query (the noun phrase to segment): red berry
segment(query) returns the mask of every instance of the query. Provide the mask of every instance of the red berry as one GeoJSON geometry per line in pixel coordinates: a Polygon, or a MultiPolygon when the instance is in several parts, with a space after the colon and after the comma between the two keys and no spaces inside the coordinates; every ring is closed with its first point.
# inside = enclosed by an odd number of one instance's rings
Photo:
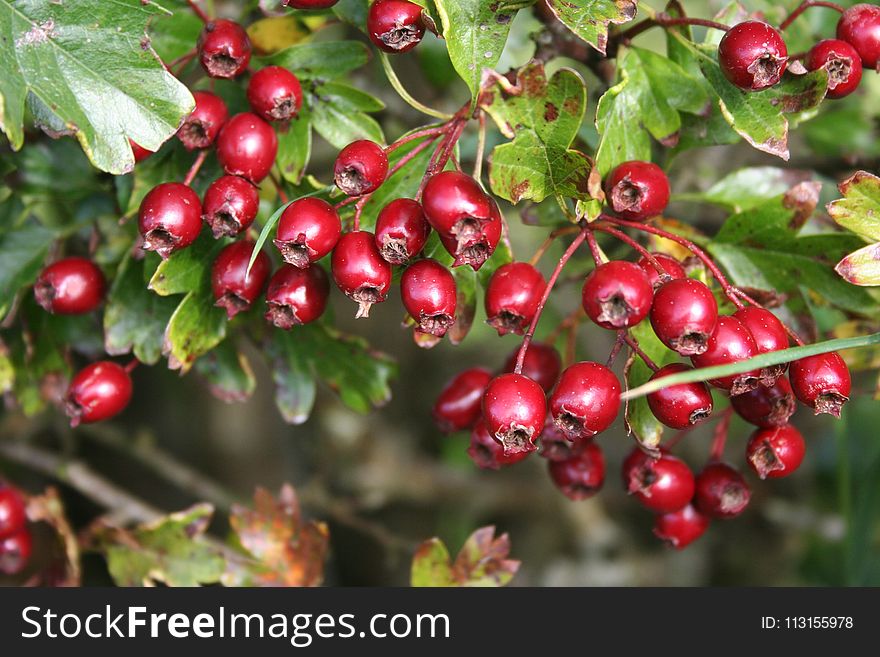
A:
{"type": "Polygon", "coordinates": [[[757,429],[751,436],[746,449],[746,454],[749,464],[761,479],[770,478],[781,478],[789,475],[799,467],[805,455],[805,445],[803,437],[799,431],[789,423],[782,426],[766,429],[757,429]]]}
{"type": "MultiPolygon", "coordinates": [[[[751,306],[742,308],[736,311],[733,316],[741,322],[751,334],[756,344],[758,354],[762,354],[785,349],[790,345],[788,335],[782,323],[773,313],[765,309],[751,306]]],[[[760,377],[763,385],[772,385],[779,376],[783,374],[787,366],[783,364],[766,367],[760,370],[760,377]]]]}
{"type": "Polygon", "coordinates": [[[292,118],[296,118],[301,108],[303,99],[301,85],[296,75],[287,69],[280,66],[268,66],[256,72],[252,77],[247,87],[247,97],[253,111],[268,121],[285,121],[292,118]]]}
{"type": "Polygon", "coordinates": [[[155,153],[151,151],[141,146],[135,142],[130,139],[129,140],[135,162],[138,163],[144,160],[155,153]]]}
{"type": "Polygon", "coordinates": [[[689,278],[671,280],[661,285],[655,293],[650,315],[651,323],[658,338],[667,346],[683,356],[691,356],[701,354],[706,351],[709,339],[715,328],[718,315],[717,303],[711,291],[705,284],[689,278]]]}
{"type": "Polygon", "coordinates": [[[763,428],[770,428],[787,424],[796,409],[795,397],[789,382],[785,376],[780,376],[771,387],[763,385],[759,386],[753,390],[731,398],[731,404],[738,415],[748,422],[763,428]]]}
{"type": "Polygon", "coordinates": [[[690,504],[677,511],[656,515],[653,531],[656,536],[667,543],[672,547],[680,550],[685,548],[704,534],[709,525],[709,518],[701,514],[690,504]]]}
{"type": "Polygon", "coordinates": [[[661,281],[661,275],[645,256],[642,257],[636,262],[645,272],[651,284],[652,288],[657,288],[664,282],[670,279],[680,279],[688,277],[681,263],[673,257],[662,253],[652,253],[653,257],[662,267],[667,278],[661,281]]]}
{"type": "Polygon", "coordinates": [[[329,8],[335,5],[339,0],[283,0],[283,5],[296,9],[311,10],[316,10],[329,8]]]}
{"type": "Polygon", "coordinates": [[[132,394],[132,384],[128,372],[121,366],[111,361],[100,361],[91,364],[79,371],[70,382],[65,399],[65,410],[70,419],[71,426],[75,427],[82,423],[86,424],[102,421],[117,415],[128,405],[132,394]]]}
{"type": "Polygon", "coordinates": [[[356,318],[368,317],[372,305],[384,301],[390,288],[392,276],[392,266],[384,260],[376,247],[373,233],[365,231],[355,231],[342,235],[332,253],[331,270],[335,281],[339,289],[359,305],[356,318]]]}
{"type": "Polygon", "coordinates": [[[705,467],[695,480],[695,493],[694,504],[701,513],[709,517],[726,519],[735,517],[741,514],[749,503],[751,492],[749,487],[741,473],[729,465],[722,463],[711,463],[705,467]]]}
{"type": "Polygon", "coordinates": [[[323,268],[315,263],[304,268],[299,268],[285,263],[275,273],[270,280],[266,296],[267,306],[266,319],[277,327],[287,330],[295,326],[309,323],[318,319],[325,312],[330,290],[329,278],[323,268]]]}
{"type": "Polygon", "coordinates": [[[387,155],[382,147],[374,142],[367,140],[360,140],[351,143],[339,153],[334,166],[334,174],[337,187],[349,196],[361,196],[372,192],[379,188],[386,179],[389,168],[389,163],[387,155]]]}
{"type": "MultiPolygon", "coordinates": [[[[708,341],[706,352],[691,357],[693,364],[699,368],[731,364],[751,358],[758,354],[757,347],[749,331],[739,320],[732,316],[720,316],[717,320],[716,327],[708,341]]],[[[742,374],[731,375],[717,379],[711,379],[709,383],[722,389],[730,391],[732,397],[753,389],[759,385],[760,371],[750,371],[742,374]]]]}
{"type": "MultiPolygon", "coordinates": [[[[522,374],[538,383],[548,394],[556,383],[559,377],[562,365],[559,353],[553,346],[540,343],[531,342],[527,348],[523,363],[522,374]]],[[[510,374],[514,371],[520,348],[516,347],[510,354],[504,364],[503,371],[510,374]]]]}
{"type": "Polygon", "coordinates": [[[839,20],[837,27],[837,37],[851,45],[857,52],[861,59],[862,65],[868,69],[876,69],[880,58],[880,7],[870,4],[858,4],[851,7],[844,12],[839,20]]]}
{"type": "Polygon", "coordinates": [[[834,39],[827,39],[819,42],[807,53],[805,64],[808,70],[813,71],[824,67],[827,71],[829,76],[827,98],[837,99],[845,97],[857,89],[862,77],[862,64],[859,54],[854,47],[845,41],[834,39]]]}
{"type": "Polygon", "coordinates": [[[195,91],[193,95],[195,102],[195,107],[178,130],[177,135],[185,147],[189,150],[208,148],[214,143],[221,129],[228,118],[228,112],[225,102],[218,96],[208,91],[195,91]]]}
{"type": "Polygon", "coordinates": [[[229,320],[240,312],[248,310],[261,293],[271,270],[270,260],[264,252],[260,251],[249,274],[247,268],[255,246],[254,242],[245,240],[232,243],[222,249],[213,263],[211,278],[213,295],[216,301],[215,305],[225,309],[229,320]]]}
{"type": "Polygon", "coordinates": [[[612,371],[603,365],[593,362],[587,361],[576,363],[565,369],[549,400],[549,407],[557,427],[572,440],[593,436],[607,429],[617,417],[620,405],[620,382],[612,371]]]}
{"type": "Polygon", "coordinates": [[[46,311],[56,314],[70,315],[87,313],[98,307],[103,300],[106,289],[105,279],[99,267],[89,259],[77,257],[69,257],[57,261],[43,269],[34,284],[34,293],[37,301],[46,311]]]}
{"type": "MultiPolygon", "coordinates": [[[[682,430],[698,424],[710,416],[713,408],[713,399],[708,387],[702,382],[689,383],[673,385],[647,395],[647,402],[654,416],[662,423],[670,428],[682,430]]],[[[652,375],[650,380],[655,380],[662,377],[691,370],[689,366],[679,363],[674,363],[665,366],[652,375]]]]}
{"type": "Polygon", "coordinates": [[[537,311],[539,302],[545,290],[546,282],[542,274],[532,265],[522,262],[504,264],[496,270],[491,277],[487,286],[485,296],[485,308],[488,324],[497,330],[500,336],[508,333],[523,334],[531,323],[537,311]]]}
{"type": "Polygon", "coordinates": [[[540,443],[540,455],[544,458],[550,461],[565,461],[580,453],[585,447],[593,441],[589,438],[572,441],[552,422],[552,418],[549,418],[539,439],[540,443]]]}
{"type": "Polygon", "coordinates": [[[285,209],[280,218],[274,243],[278,248],[285,262],[303,268],[329,254],[338,243],[342,232],[341,220],[335,208],[326,201],[313,197],[305,197],[293,202],[285,209]]]}
{"type": "Polygon", "coordinates": [[[723,36],[719,44],[718,55],[719,64],[724,75],[732,84],[746,91],[757,91],[768,88],[778,83],[786,69],[788,56],[785,42],[777,30],[762,21],[748,20],[733,26],[723,36]]]}
{"type": "Polygon", "coordinates": [[[616,214],[628,220],[641,221],[662,214],[668,204],[670,196],[670,188],[668,178],[661,168],[654,163],[639,161],[627,161],[617,166],[609,175],[605,183],[606,193],[610,206],[616,214]]]}
{"type": "Polygon", "coordinates": [[[485,389],[492,377],[491,373],[484,368],[476,367],[465,370],[449,381],[438,396],[433,407],[433,415],[434,421],[439,430],[446,433],[463,430],[472,427],[480,417],[482,397],[485,389]]]}
{"type": "Polygon", "coordinates": [[[601,448],[592,441],[587,441],[579,451],[568,459],[563,461],[549,461],[548,467],[551,478],[558,489],[568,498],[575,501],[586,499],[594,495],[602,487],[605,477],[605,460],[601,448]]]}
{"type": "Polygon", "coordinates": [[[467,450],[468,455],[478,468],[497,470],[504,466],[510,465],[523,460],[529,455],[531,451],[523,451],[515,453],[506,454],[501,444],[491,436],[483,419],[478,419],[471,432],[470,444],[467,450]]]}
{"type": "Polygon", "coordinates": [[[188,186],[178,183],[163,183],[153,188],[144,198],[139,209],[139,230],[144,240],[142,249],[155,251],[164,259],[169,257],[173,252],[186,247],[196,240],[200,232],[202,224],[201,216],[202,210],[198,195],[188,186]]]}
{"type": "Polygon", "coordinates": [[[839,417],[843,404],[848,401],[851,388],[851,379],[848,367],[836,351],[800,359],[791,363],[789,375],[792,388],[797,398],[806,405],[814,409],[815,414],[826,413],[839,417]]]}
{"type": "Polygon", "coordinates": [[[418,331],[439,337],[443,336],[454,323],[457,304],[457,286],[453,275],[448,269],[433,259],[423,259],[412,264],[403,273],[400,283],[401,296],[403,304],[409,314],[416,323],[418,331]]]}
{"type": "Polygon", "coordinates": [[[425,26],[422,17],[422,8],[414,3],[403,0],[375,0],[369,10],[367,22],[367,32],[372,42],[383,51],[390,53],[401,53],[411,50],[421,41],[425,32],[425,26]]]}
{"type": "Polygon", "coordinates": [[[251,45],[247,34],[243,27],[237,23],[224,19],[216,19],[206,24],[198,39],[198,52],[200,61],[204,69],[209,76],[215,78],[233,78],[244,72],[248,67],[251,56],[251,45]]]}
{"type": "Polygon", "coordinates": [[[25,502],[20,493],[13,487],[0,484],[0,539],[4,539],[19,532],[25,527],[27,520],[25,508],[25,502]]]}
{"type": "Polygon", "coordinates": [[[546,401],[543,389],[534,381],[520,374],[503,374],[492,379],[487,387],[482,400],[482,410],[488,431],[502,446],[505,455],[536,451],[535,442],[543,430],[546,418],[546,401]]]}
{"type": "Polygon", "coordinates": [[[390,202],[379,213],[375,227],[376,243],[383,258],[391,264],[401,265],[407,262],[422,250],[428,238],[431,229],[424,215],[421,205],[412,199],[400,198],[390,202]]]}
{"type": "Polygon", "coordinates": [[[227,174],[241,176],[257,184],[269,174],[276,157],[278,145],[277,137],[273,128],[256,114],[248,113],[240,113],[228,120],[217,139],[217,158],[227,174]]]}
{"type": "Polygon", "coordinates": [[[638,265],[624,261],[611,261],[600,265],[586,277],[582,291],[582,304],[586,313],[595,323],[604,328],[614,330],[635,326],[646,317],[651,308],[654,291],[647,275],[638,265]]]}
{"type": "Polygon", "coordinates": [[[678,511],[687,505],[693,497],[695,486],[693,473],[683,461],[669,454],[663,454],[655,460],[637,448],[623,462],[623,483],[628,493],[632,494],[647,508],[663,513],[678,511]]]}
{"type": "Polygon", "coordinates": [[[248,228],[253,223],[259,208],[259,197],[257,188],[245,179],[237,176],[221,176],[210,185],[205,193],[202,209],[202,218],[211,230],[215,238],[227,236],[231,237],[237,235],[248,228]]]}
{"type": "Polygon", "coordinates": [[[23,571],[30,558],[32,550],[32,538],[29,529],[22,529],[22,530],[4,539],[0,540],[0,572],[9,575],[14,575],[23,571]]]}

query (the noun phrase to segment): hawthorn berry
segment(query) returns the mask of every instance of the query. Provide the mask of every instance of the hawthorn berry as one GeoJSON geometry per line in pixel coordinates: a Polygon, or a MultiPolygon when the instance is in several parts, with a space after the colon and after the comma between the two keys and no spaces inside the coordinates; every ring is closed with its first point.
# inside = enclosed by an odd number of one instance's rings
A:
{"type": "Polygon", "coordinates": [[[703,535],[709,526],[710,519],[697,511],[692,505],[688,504],[683,508],[673,512],[658,514],[655,518],[653,532],[657,537],[667,543],[670,547],[680,550],[685,548],[703,535]]]}
{"type": "Polygon", "coordinates": [[[627,161],[617,166],[609,175],[605,184],[605,192],[612,209],[619,216],[632,221],[643,221],[651,217],[662,214],[668,204],[670,196],[670,188],[667,176],[659,166],[651,162],[635,161],[627,161]]]}
{"type": "Polygon", "coordinates": [[[705,284],[690,278],[672,280],[662,284],[655,293],[650,313],[651,324],[658,338],[668,347],[683,356],[699,355],[706,351],[709,339],[715,328],[718,316],[718,306],[713,294],[705,284]]]}
{"type": "Polygon", "coordinates": [[[497,470],[504,466],[511,465],[523,460],[529,455],[531,451],[522,451],[515,453],[506,454],[503,447],[489,432],[483,419],[478,419],[471,432],[470,443],[466,453],[478,468],[485,469],[497,470]]]}
{"type": "Polygon", "coordinates": [[[300,82],[296,75],[284,67],[278,66],[267,66],[254,73],[249,82],[247,90],[248,101],[253,111],[267,121],[284,121],[296,118],[301,108],[303,97],[300,82]]]}
{"type": "Polygon", "coordinates": [[[214,143],[221,129],[229,117],[226,103],[217,95],[208,91],[194,91],[193,95],[195,102],[195,107],[178,130],[177,135],[184,146],[189,150],[208,148],[214,143]]]}
{"type": "Polygon", "coordinates": [[[746,91],[758,91],[771,87],[779,82],[787,66],[788,56],[786,44],[778,31],[766,23],[758,20],[748,20],[735,25],[727,30],[719,43],[718,56],[719,64],[724,75],[732,84],[746,91]]]}
{"type": "Polygon", "coordinates": [[[379,188],[386,179],[389,168],[389,161],[385,151],[381,146],[370,140],[358,140],[346,146],[338,155],[334,167],[334,177],[337,187],[349,196],[361,196],[372,192],[379,188]]]}
{"type": "Polygon", "coordinates": [[[787,376],[780,376],[772,386],[761,385],[753,390],[731,398],[731,404],[736,413],[746,421],[759,427],[770,428],[787,424],[796,409],[796,400],[787,376]]]}
{"type": "Polygon", "coordinates": [[[406,263],[423,249],[431,230],[420,204],[412,199],[402,198],[391,201],[378,214],[375,230],[376,244],[383,258],[391,264],[400,265],[406,263]]]}
{"type": "Polygon", "coordinates": [[[313,197],[305,197],[291,203],[283,212],[280,218],[274,243],[278,248],[285,262],[303,268],[329,254],[338,243],[342,232],[342,225],[339,215],[334,207],[324,200],[313,197]]]}
{"type": "Polygon", "coordinates": [[[37,301],[46,311],[55,314],[71,315],[89,313],[103,302],[106,290],[106,283],[103,273],[97,265],[87,258],[75,257],[67,257],[48,265],[39,275],[34,285],[34,294],[37,301]]]}
{"type": "Polygon", "coordinates": [[[446,251],[454,257],[453,267],[468,265],[475,271],[479,270],[487,259],[492,255],[500,240],[502,229],[502,222],[500,210],[494,200],[490,199],[490,212],[491,220],[483,224],[480,229],[472,232],[467,229],[460,235],[449,235],[439,234],[440,240],[446,251]]]}
{"type": "Polygon", "coordinates": [[[749,465],[761,479],[786,477],[792,473],[800,466],[805,454],[805,443],[802,435],[794,426],[788,424],[771,428],[759,428],[751,436],[746,447],[746,454],[749,465]]]}
{"type": "MultiPolygon", "coordinates": [[[[556,383],[561,372],[562,364],[560,355],[556,348],[551,345],[540,343],[530,342],[525,353],[522,370],[522,374],[538,383],[548,394],[556,383]]],[[[516,347],[510,354],[504,364],[503,371],[507,373],[514,372],[520,348],[516,347]]]]}
{"type": "Polygon", "coordinates": [[[703,514],[709,517],[728,519],[740,515],[748,505],[751,494],[750,489],[742,474],[728,464],[717,462],[707,465],[697,476],[695,480],[695,489],[694,506],[703,514]]]}
{"type": "Polygon", "coordinates": [[[490,381],[483,396],[482,410],[487,429],[491,436],[502,445],[504,454],[509,455],[535,451],[535,443],[544,428],[547,410],[544,390],[536,382],[521,374],[501,374],[490,381]]]}
{"type": "Polygon", "coordinates": [[[198,194],[188,186],[181,183],[172,182],[156,185],[144,198],[139,208],[138,227],[143,239],[142,249],[155,251],[164,259],[168,258],[173,252],[186,247],[193,243],[199,235],[202,224],[201,216],[202,209],[198,194]]]}
{"type": "Polygon", "coordinates": [[[824,67],[828,73],[828,88],[826,98],[836,99],[843,98],[857,89],[862,77],[862,64],[860,56],[854,47],[845,41],[837,39],[827,39],[819,42],[810,49],[805,59],[805,65],[808,70],[813,71],[824,67]]]}
{"type": "Polygon", "coordinates": [[[566,461],[580,453],[584,447],[592,442],[591,438],[572,441],[558,428],[552,420],[552,418],[548,418],[544,430],[539,438],[540,448],[540,455],[544,458],[550,461],[566,461]]]}
{"type": "Polygon", "coordinates": [[[844,11],[839,20],[836,33],[838,38],[850,44],[857,52],[860,57],[862,66],[868,69],[876,69],[880,58],[880,6],[864,3],[855,5],[844,11]]]}
{"type": "Polygon", "coordinates": [[[132,140],[130,138],[129,140],[130,145],[135,162],[138,163],[146,159],[150,156],[154,154],[154,151],[151,151],[141,146],[132,140]]]}
{"type": "Polygon", "coordinates": [[[695,490],[694,475],[688,466],[681,459],[666,453],[661,454],[656,460],[636,447],[623,462],[623,484],[628,493],[633,495],[647,508],[662,513],[678,511],[690,503],[695,490]]]}
{"type": "Polygon", "coordinates": [[[128,405],[132,394],[132,383],[127,370],[113,361],[100,361],[91,364],[79,371],[70,382],[65,398],[65,409],[72,427],[102,421],[117,415],[128,405]]]}
{"type": "Polygon", "coordinates": [[[257,188],[247,180],[238,176],[224,175],[213,182],[206,191],[202,205],[202,218],[211,230],[214,238],[232,237],[246,230],[253,223],[259,208],[259,196],[257,188]]]}
{"type": "Polygon", "coordinates": [[[434,259],[424,259],[411,264],[403,273],[400,283],[401,296],[404,307],[415,322],[418,331],[438,337],[442,337],[454,323],[457,304],[457,286],[453,275],[448,269],[434,259]]]}
{"type": "Polygon", "coordinates": [[[1,540],[0,541],[0,572],[9,575],[14,575],[23,571],[30,558],[32,550],[32,537],[30,531],[26,528],[1,540]]]}
{"type": "Polygon", "coordinates": [[[216,19],[207,23],[200,35],[197,43],[199,59],[208,76],[215,78],[232,78],[236,77],[245,71],[249,64],[251,56],[251,44],[245,29],[236,22],[224,19],[216,19]]]}
{"type": "Polygon", "coordinates": [[[548,462],[548,467],[551,479],[557,488],[568,498],[575,501],[584,500],[594,495],[602,487],[605,477],[605,460],[601,449],[594,441],[586,441],[578,452],[566,460],[548,462]]]}
{"type": "Polygon", "coordinates": [[[256,244],[248,239],[231,243],[222,249],[213,263],[211,275],[212,290],[217,306],[225,309],[229,320],[240,312],[248,310],[261,293],[271,270],[271,264],[268,257],[263,251],[259,252],[249,273],[247,269],[256,244]]]}
{"type": "Polygon", "coordinates": [[[27,521],[25,507],[25,502],[21,495],[15,488],[0,483],[0,539],[6,538],[21,531],[25,526],[27,521]]]}
{"type": "Polygon", "coordinates": [[[641,322],[648,314],[651,308],[654,291],[649,279],[641,267],[634,263],[623,261],[611,261],[598,266],[587,276],[582,289],[582,304],[585,312],[595,323],[604,328],[614,330],[631,327],[641,322]]]}
{"type": "Polygon", "coordinates": [[[367,20],[367,32],[372,42],[380,49],[389,53],[402,53],[411,50],[422,40],[425,32],[425,26],[422,16],[422,8],[415,3],[404,0],[376,0],[370,7],[367,20]]]}
{"type": "Polygon", "coordinates": [[[486,387],[493,376],[487,369],[479,367],[473,367],[462,372],[449,381],[438,396],[434,404],[432,413],[434,421],[439,430],[445,433],[463,430],[472,427],[480,417],[482,397],[486,387]]]}
{"type": "Polygon", "coordinates": [[[610,369],[598,363],[585,361],[571,365],[564,370],[549,400],[549,408],[557,427],[568,437],[573,440],[594,436],[608,428],[617,417],[620,405],[621,383],[610,369]]]}
{"type": "Polygon", "coordinates": [[[487,286],[484,300],[487,322],[501,335],[512,333],[522,335],[530,325],[537,311],[539,303],[546,286],[546,282],[542,274],[532,265],[524,262],[513,262],[501,266],[492,275],[487,286]]]}
{"type": "Polygon", "coordinates": [[[661,280],[661,276],[658,271],[645,256],[641,257],[636,264],[642,268],[648,277],[651,286],[655,289],[670,279],[680,279],[688,277],[686,272],[680,261],[673,257],[662,253],[652,253],[653,258],[662,266],[667,278],[661,280]]]}
{"type": "MultiPolygon", "coordinates": [[[[693,364],[699,368],[730,364],[751,358],[758,354],[757,346],[749,330],[734,316],[719,316],[715,328],[707,343],[706,352],[691,357],[693,364]]],[[[730,392],[732,397],[753,389],[759,385],[760,372],[754,371],[709,380],[710,384],[730,392]]]]}
{"type": "Polygon", "coordinates": [[[316,10],[329,8],[335,5],[340,0],[283,0],[283,5],[296,9],[311,10],[316,10]]]}
{"type": "MultiPolygon", "coordinates": [[[[758,355],[786,349],[789,345],[789,339],[785,328],[781,321],[769,310],[749,305],[736,311],[733,316],[741,322],[751,334],[755,342],[758,355]]],[[[772,385],[779,376],[784,373],[787,365],[781,364],[760,369],[760,377],[763,385],[772,385]]]]}
{"type": "MultiPolygon", "coordinates": [[[[709,388],[702,381],[673,385],[647,395],[647,403],[654,416],[662,423],[670,428],[682,430],[693,426],[701,422],[710,416],[713,408],[713,400],[709,388]]],[[[650,381],[674,374],[691,370],[687,365],[679,363],[672,363],[661,368],[651,376],[650,381]]]]}
{"type": "Polygon", "coordinates": [[[827,413],[839,417],[843,404],[848,401],[851,388],[851,379],[848,367],[837,352],[830,352],[800,359],[791,363],[789,374],[791,386],[796,397],[804,404],[814,409],[815,414],[827,413]]]}
{"type": "Polygon", "coordinates": [[[277,327],[286,330],[295,326],[307,324],[318,319],[325,311],[330,291],[329,279],[324,269],[319,264],[312,264],[302,269],[285,263],[275,272],[270,280],[266,295],[267,307],[265,319],[277,327]]]}
{"type": "Polygon", "coordinates": [[[240,113],[229,119],[218,136],[216,149],[219,162],[227,174],[241,176],[256,184],[263,180],[269,173],[277,155],[278,142],[275,132],[271,126],[254,113],[240,113]]]}
{"type": "Polygon", "coordinates": [[[369,316],[370,309],[373,304],[383,302],[391,285],[392,271],[391,265],[384,260],[376,247],[374,234],[367,231],[354,231],[342,235],[332,252],[331,269],[334,280],[341,291],[358,304],[356,318],[364,318],[369,316]]]}

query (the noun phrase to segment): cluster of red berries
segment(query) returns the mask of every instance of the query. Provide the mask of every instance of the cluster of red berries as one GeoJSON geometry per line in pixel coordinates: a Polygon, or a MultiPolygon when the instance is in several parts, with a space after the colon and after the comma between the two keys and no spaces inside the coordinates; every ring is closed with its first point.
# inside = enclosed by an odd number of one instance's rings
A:
{"type": "Polygon", "coordinates": [[[0,481],[0,573],[11,575],[20,573],[28,563],[32,549],[32,540],[31,533],[27,525],[26,505],[23,496],[14,488],[0,481]]]}

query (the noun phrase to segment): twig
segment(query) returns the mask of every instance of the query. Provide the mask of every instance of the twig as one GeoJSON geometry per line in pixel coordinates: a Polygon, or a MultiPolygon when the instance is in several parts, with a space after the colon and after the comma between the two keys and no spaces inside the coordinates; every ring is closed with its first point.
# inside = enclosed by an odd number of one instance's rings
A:
{"type": "Polygon", "coordinates": [[[188,171],[183,181],[183,184],[189,186],[191,184],[201,168],[208,154],[208,150],[201,150],[199,154],[188,171]]]}
{"type": "Polygon", "coordinates": [[[820,7],[829,8],[841,13],[845,11],[843,7],[836,3],[817,0],[803,0],[799,6],[793,10],[785,20],[779,25],[779,31],[783,31],[793,23],[803,12],[812,7],[820,7]]]}

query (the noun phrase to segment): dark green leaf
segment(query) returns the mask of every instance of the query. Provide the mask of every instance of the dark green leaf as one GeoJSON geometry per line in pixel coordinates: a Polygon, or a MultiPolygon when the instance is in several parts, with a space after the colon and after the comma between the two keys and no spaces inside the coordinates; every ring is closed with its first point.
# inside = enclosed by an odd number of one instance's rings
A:
{"type": "Polygon", "coordinates": [[[276,162],[284,178],[294,184],[300,184],[311,155],[312,141],[311,117],[307,108],[303,108],[297,119],[278,131],[278,153],[276,162]]]}
{"type": "Polygon", "coordinates": [[[560,21],[564,24],[576,35],[604,54],[606,47],[609,23],[614,24],[622,24],[630,21],[636,16],[637,4],[634,0],[548,0],[547,5],[560,21]]]}
{"type": "Polygon", "coordinates": [[[463,266],[452,269],[456,284],[457,298],[455,321],[448,333],[449,340],[454,345],[460,344],[465,338],[471,329],[476,312],[477,292],[477,274],[470,267],[463,266]]]}
{"type": "Polygon", "coordinates": [[[213,349],[225,338],[228,320],[224,310],[215,306],[210,284],[202,286],[186,295],[172,314],[165,331],[163,345],[163,351],[168,357],[169,368],[179,369],[184,373],[188,371],[197,358],[213,349]]]}
{"type": "Polygon", "coordinates": [[[273,331],[265,347],[270,360],[273,379],[276,387],[275,402],[285,421],[296,425],[304,423],[310,416],[314,405],[316,393],[316,379],[308,358],[298,346],[295,332],[273,331]]]}
{"type": "Polygon", "coordinates": [[[348,73],[363,66],[369,61],[370,53],[365,45],[358,41],[334,41],[330,42],[310,42],[294,45],[268,57],[255,59],[258,67],[270,65],[282,66],[296,72],[297,77],[305,80],[318,79],[332,79],[344,76],[348,73]]]}
{"type": "Polygon", "coordinates": [[[230,340],[226,340],[195,362],[195,371],[205,378],[213,395],[224,402],[243,402],[250,398],[256,388],[256,380],[248,359],[230,340]]]}
{"type": "Polygon", "coordinates": [[[336,83],[328,83],[316,87],[313,93],[308,96],[314,129],[335,148],[342,149],[354,140],[367,139],[380,143],[384,142],[383,132],[377,121],[364,112],[369,111],[376,111],[384,106],[381,102],[361,91],[347,85],[336,83]]]}
{"type": "Polygon", "coordinates": [[[22,226],[0,234],[0,291],[0,318],[4,317],[9,310],[16,294],[25,286],[32,284],[41,270],[49,248],[56,235],[33,220],[29,220],[22,226]]]}

